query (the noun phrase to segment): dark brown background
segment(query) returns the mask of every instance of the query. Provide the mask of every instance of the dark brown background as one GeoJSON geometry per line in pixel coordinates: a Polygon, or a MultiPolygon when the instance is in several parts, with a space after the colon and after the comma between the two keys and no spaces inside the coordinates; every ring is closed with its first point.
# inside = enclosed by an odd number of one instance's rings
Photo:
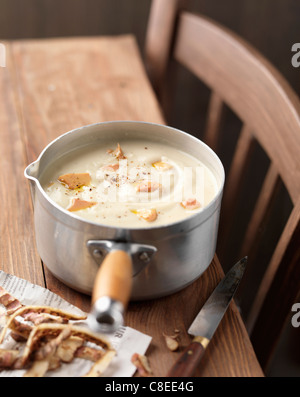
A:
{"type": "MultiPolygon", "coordinates": [[[[136,37],[142,53],[143,51],[147,22],[151,0],[0,0],[0,40],[13,39],[97,35],[114,35],[132,32],[136,37]]],[[[189,0],[189,9],[202,13],[228,27],[248,41],[270,60],[286,78],[296,92],[300,96],[300,68],[294,68],[291,63],[293,43],[300,42],[300,0],[189,0]]],[[[208,91],[183,69],[178,70],[179,81],[176,91],[176,95],[171,112],[166,115],[168,123],[200,137],[202,136],[204,125],[203,115],[207,105],[208,91]]],[[[288,323],[268,376],[300,376],[300,362],[299,329],[294,328],[288,323]]],[[[234,144],[239,125],[228,111],[225,133],[224,151],[221,155],[226,169],[230,158],[230,143],[234,144]]],[[[289,208],[288,200],[283,195],[278,205],[276,220],[279,224],[284,224],[289,208]]],[[[225,268],[229,265],[230,258],[220,258],[225,268]]],[[[263,155],[258,152],[259,166],[263,166],[263,155]]],[[[233,240],[231,250],[234,252],[237,241],[233,240]]],[[[270,255],[266,249],[262,253],[263,257],[270,255]]],[[[240,221],[240,228],[245,227],[240,221]]]]}
{"type": "MultiPolygon", "coordinates": [[[[0,0],[0,39],[27,38],[86,35],[134,33],[141,48],[143,48],[147,21],[151,0],[0,0]]],[[[284,75],[299,94],[300,88],[299,69],[291,67],[291,48],[293,43],[300,42],[300,1],[293,0],[189,0],[189,8],[202,13],[229,27],[250,42],[264,54],[284,75]]]]}

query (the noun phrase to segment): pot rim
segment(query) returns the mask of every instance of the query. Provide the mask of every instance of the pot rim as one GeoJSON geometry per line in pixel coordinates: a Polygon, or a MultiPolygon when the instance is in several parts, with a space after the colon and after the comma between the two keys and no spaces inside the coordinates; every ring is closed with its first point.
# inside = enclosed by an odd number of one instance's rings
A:
{"type": "Polygon", "coordinates": [[[203,213],[211,212],[215,212],[215,206],[222,196],[225,182],[225,172],[223,164],[216,153],[205,143],[192,135],[177,128],[162,124],[143,121],[123,120],[118,120],[114,121],[109,121],[93,123],[76,128],[62,134],[46,145],[36,160],[29,164],[24,170],[24,174],[27,179],[34,181],[40,193],[42,194],[46,201],[60,213],[68,219],[73,219],[74,222],[81,223],[85,225],[91,225],[94,227],[103,227],[113,231],[117,229],[124,232],[137,231],[142,231],[175,228],[186,225],[188,223],[192,223],[198,218],[203,222],[203,213]],[[221,181],[217,193],[210,203],[195,213],[181,220],[160,225],[144,227],[120,227],[101,223],[88,220],[68,211],[60,206],[50,198],[42,187],[38,178],[29,174],[29,170],[36,165],[37,166],[49,148],[57,142],[67,136],[80,131],[83,129],[99,126],[113,124],[125,124],[123,123],[131,124],[150,125],[175,131],[183,135],[188,139],[193,140],[198,144],[200,143],[215,159],[221,172],[221,181]]]}

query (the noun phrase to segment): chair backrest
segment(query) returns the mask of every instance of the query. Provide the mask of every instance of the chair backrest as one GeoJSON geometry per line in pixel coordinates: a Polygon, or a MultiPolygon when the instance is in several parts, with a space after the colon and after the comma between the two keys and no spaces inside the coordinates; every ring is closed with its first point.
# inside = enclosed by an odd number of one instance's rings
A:
{"type": "Polygon", "coordinates": [[[183,9],[184,2],[176,0],[154,0],[151,7],[145,46],[145,63],[154,87],[159,97],[163,96],[164,85],[169,73],[170,60],[174,59],[190,71],[211,90],[204,140],[209,145],[218,152],[218,143],[224,132],[222,128],[222,117],[225,107],[230,108],[243,124],[237,142],[226,181],[222,207],[218,251],[222,259],[222,254],[226,249],[229,237],[228,231],[232,223],[239,193],[255,145],[259,144],[269,159],[269,165],[244,236],[239,255],[248,255],[251,268],[255,261],[259,264],[254,252],[263,229],[267,229],[272,206],[282,182],[291,200],[291,211],[281,233],[262,278],[246,323],[258,359],[265,370],[281,332],[300,291],[300,104],[298,97],[280,74],[262,55],[234,33],[203,16],[191,14],[183,9]]]}

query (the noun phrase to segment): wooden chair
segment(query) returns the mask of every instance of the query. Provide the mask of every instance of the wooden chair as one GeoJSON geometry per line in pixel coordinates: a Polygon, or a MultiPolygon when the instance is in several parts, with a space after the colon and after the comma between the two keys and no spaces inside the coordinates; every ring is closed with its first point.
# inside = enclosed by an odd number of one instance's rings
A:
{"type": "Polygon", "coordinates": [[[145,61],[150,78],[159,98],[163,99],[170,74],[170,63],[175,61],[182,65],[203,82],[211,90],[204,141],[218,152],[218,142],[224,132],[222,128],[222,115],[226,107],[230,108],[243,124],[240,132],[227,176],[221,213],[221,220],[219,240],[221,244],[217,249],[223,252],[228,242],[227,232],[232,223],[239,191],[255,145],[259,144],[269,159],[269,166],[246,230],[240,252],[236,252],[237,257],[245,254],[249,256],[249,270],[254,271],[255,262],[259,267],[260,261],[254,254],[254,250],[257,245],[256,240],[260,240],[262,228],[269,231],[268,226],[272,205],[282,182],[291,199],[291,211],[261,281],[246,322],[257,356],[265,371],[269,362],[284,325],[291,313],[291,306],[296,302],[300,287],[300,160],[300,106],[299,99],[284,79],[266,59],[247,43],[227,29],[201,15],[195,15],[183,9],[184,2],[176,0],[154,0],[151,7],[145,46],[145,61]]]}

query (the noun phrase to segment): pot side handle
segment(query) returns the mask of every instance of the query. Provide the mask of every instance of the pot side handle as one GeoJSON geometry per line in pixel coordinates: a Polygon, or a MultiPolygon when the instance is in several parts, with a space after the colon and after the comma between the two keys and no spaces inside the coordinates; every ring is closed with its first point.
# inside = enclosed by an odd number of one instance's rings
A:
{"type": "Polygon", "coordinates": [[[96,275],[92,293],[92,310],[88,317],[88,322],[91,329],[96,332],[104,332],[109,333],[113,332],[123,324],[123,315],[130,298],[132,286],[132,260],[130,254],[122,250],[116,249],[107,254],[98,270],[96,275]]]}
{"type": "Polygon", "coordinates": [[[134,277],[142,271],[150,262],[157,250],[154,246],[129,242],[119,242],[107,240],[88,240],[87,246],[90,253],[99,265],[95,278],[92,294],[92,310],[88,317],[89,326],[96,332],[113,332],[123,324],[123,314],[130,299],[134,277]]]}
{"type": "Polygon", "coordinates": [[[92,295],[92,302],[93,304],[99,299],[104,296],[107,296],[116,301],[120,301],[125,309],[130,297],[132,285],[132,262],[131,257],[127,252],[120,250],[114,250],[107,254],[100,267],[96,275],[92,295]]]}

